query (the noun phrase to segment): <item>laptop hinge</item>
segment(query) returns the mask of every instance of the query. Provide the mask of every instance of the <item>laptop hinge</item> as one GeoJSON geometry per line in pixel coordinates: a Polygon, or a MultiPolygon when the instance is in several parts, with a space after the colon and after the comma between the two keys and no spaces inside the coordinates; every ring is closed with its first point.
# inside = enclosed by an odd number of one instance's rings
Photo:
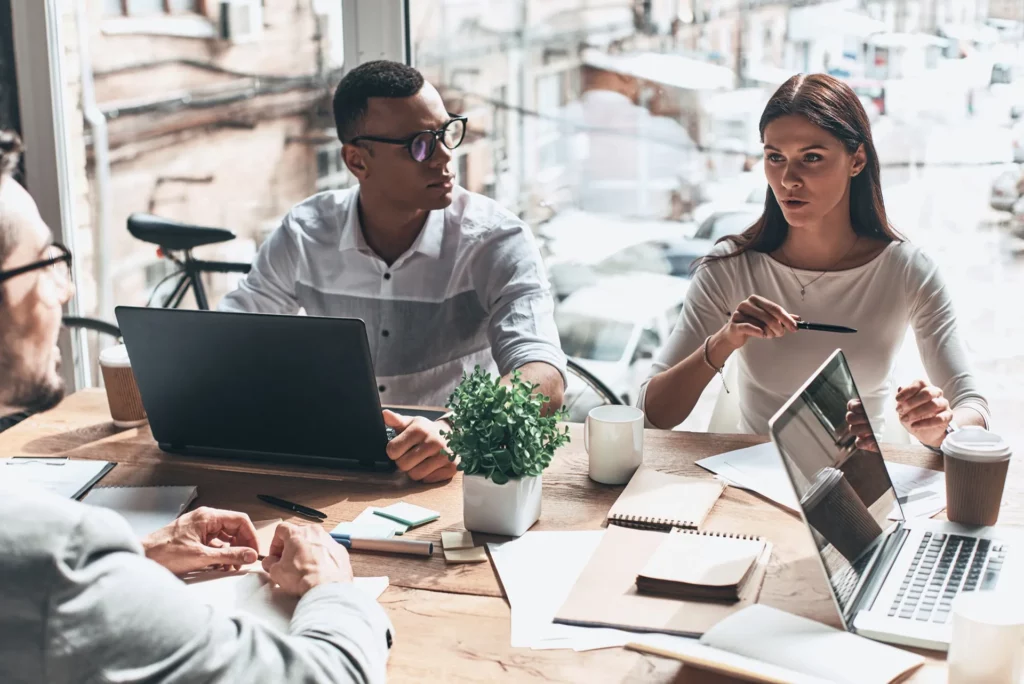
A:
{"type": "Polygon", "coordinates": [[[881,548],[873,560],[865,570],[861,581],[861,585],[856,592],[854,601],[850,605],[849,613],[845,618],[847,624],[852,625],[855,617],[862,610],[869,610],[880,592],[895,561],[909,533],[905,526],[905,521],[898,521],[883,543],[881,548]]]}

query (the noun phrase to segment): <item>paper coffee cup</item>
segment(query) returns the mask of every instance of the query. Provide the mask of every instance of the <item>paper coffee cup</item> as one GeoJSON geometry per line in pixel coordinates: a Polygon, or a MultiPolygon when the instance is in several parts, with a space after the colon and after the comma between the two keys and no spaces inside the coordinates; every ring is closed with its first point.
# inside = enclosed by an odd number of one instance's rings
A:
{"type": "Polygon", "coordinates": [[[589,477],[599,483],[615,485],[627,484],[643,461],[644,413],[638,408],[627,406],[607,405],[596,407],[590,411],[584,423],[584,443],[588,456],[588,467],[589,477]]]}
{"type": "Polygon", "coordinates": [[[121,344],[103,350],[99,356],[99,363],[103,377],[110,410],[114,425],[123,428],[136,427],[147,423],[147,416],[131,366],[126,347],[121,344]]]}
{"type": "Polygon", "coordinates": [[[801,505],[810,524],[848,560],[852,562],[881,534],[882,530],[842,472],[836,468],[826,467],[819,471],[811,486],[801,499],[801,505]]]}
{"type": "Polygon", "coordinates": [[[996,434],[977,426],[967,426],[946,436],[941,446],[944,458],[947,504],[947,517],[950,521],[971,525],[994,525],[998,519],[1002,496],[1012,451],[1006,441],[996,434]]]}

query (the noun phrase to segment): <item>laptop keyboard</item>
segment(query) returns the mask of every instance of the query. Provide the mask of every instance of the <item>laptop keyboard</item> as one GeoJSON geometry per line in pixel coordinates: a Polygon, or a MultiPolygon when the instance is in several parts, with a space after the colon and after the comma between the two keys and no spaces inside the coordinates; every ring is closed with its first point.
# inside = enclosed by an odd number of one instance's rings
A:
{"type": "Polygon", "coordinates": [[[928,532],[924,536],[888,613],[889,617],[942,624],[948,623],[953,599],[960,592],[995,589],[1008,548],[1004,543],[952,534],[935,534],[928,532]]]}

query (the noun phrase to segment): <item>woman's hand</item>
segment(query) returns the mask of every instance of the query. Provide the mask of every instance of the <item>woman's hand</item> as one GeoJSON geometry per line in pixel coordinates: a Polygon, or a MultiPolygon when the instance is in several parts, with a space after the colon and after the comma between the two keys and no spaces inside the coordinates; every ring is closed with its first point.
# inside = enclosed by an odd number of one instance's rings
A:
{"type": "Polygon", "coordinates": [[[945,437],[947,428],[953,418],[953,412],[948,401],[940,388],[928,385],[925,381],[919,380],[898,390],[896,397],[896,409],[903,427],[924,445],[938,448],[945,437]]]}
{"type": "Polygon", "coordinates": [[[799,316],[791,314],[777,304],[760,296],[752,295],[738,305],[721,331],[722,336],[733,349],[740,349],[750,337],[769,339],[778,338],[797,330],[797,323],[799,316]]]}
{"type": "Polygon", "coordinates": [[[877,442],[861,400],[855,399],[848,402],[846,420],[849,431],[855,438],[855,447],[864,450],[880,452],[877,442]]]}

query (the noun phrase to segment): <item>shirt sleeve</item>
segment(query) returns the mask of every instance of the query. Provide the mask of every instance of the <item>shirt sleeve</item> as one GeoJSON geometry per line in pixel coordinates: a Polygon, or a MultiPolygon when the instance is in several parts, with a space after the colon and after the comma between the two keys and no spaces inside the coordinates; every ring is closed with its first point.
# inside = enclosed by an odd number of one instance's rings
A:
{"type": "Polygon", "coordinates": [[[190,595],[185,585],[165,569],[145,558],[125,522],[109,511],[89,509],[57,559],[57,574],[48,602],[46,681],[57,683],[87,681],[181,684],[195,682],[309,683],[348,682],[385,682],[390,623],[381,606],[351,585],[331,584],[314,588],[299,601],[287,635],[250,618],[232,618],[216,612],[190,595]]]}
{"type": "Polygon", "coordinates": [[[483,235],[472,266],[472,278],[480,301],[488,316],[488,336],[493,356],[501,374],[505,375],[530,362],[543,362],[555,367],[566,382],[566,357],[562,351],[554,316],[554,303],[549,282],[545,274],[539,250],[528,228],[521,222],[509,220],[483,235]]]}
{"type": "Polygon", "coordinates": [[[976,378],[971,374],[964,345],[958,333],[956,316],[952,300],[936,264],[926,255],[918,249],[911,260],[908,272],[907,290],[911,297],[910,317],[921,359],[930,382],[941,389],[952,408],[969,407],[981,414],[987,426],[991,423],[988,402],[981,393],[976,378]]]}
{"type": "Polygon", "coordinates": [[[289,214],[261,247],[250,271],[240,283],[237,289],[224,297],[217,306],[220,311],[278,314],[296,314],[300,307],[296,293],[296,276],[299,251],[297,240],[298,231],[293,217],[289,214]]]}
{"type": "MultiPolygon", "coordinates": [[[[637,407],[644,411],[646,427],[651,428],[656,427],[646,419],[646,391],[650,378],[674,366],[700,348],[708,337],[718,331],[727,320],[730,307],[716,277],[721,270],[724,262],[715,262],[699,267],[691,281],[679,317],[667,341],[655,358],[648,377],[641,387],[637,400],[637,407]]],[[[720,244],[713,250],[712,254],[724,253],[720,244]]]]}

